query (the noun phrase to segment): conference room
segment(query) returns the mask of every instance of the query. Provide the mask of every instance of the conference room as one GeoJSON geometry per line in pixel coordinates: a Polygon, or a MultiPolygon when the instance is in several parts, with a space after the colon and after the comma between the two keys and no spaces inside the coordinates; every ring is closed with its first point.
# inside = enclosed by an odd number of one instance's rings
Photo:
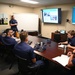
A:
{"type": "MultiPolygon", "coordinates": [[[[46,63],[47,63],[47,67],[44,72],[43,74],[50,75],[48,74],[62,75],[64,74],[67,75],[67,71],[69,73],[70,70],[71,69],[66,66],[68,63],[69,58],[68,58],[67,54],[70,50],[72,53],[74,49],[68,48],[67,45],[59,45],[60,42],[64,42],[68,39],[67,34],[68,31],[73,30],[75,29],[75,1],[69,0],[62,0],[64,1],[57,0],[59,1],[54,0],[48,1],[50,0],[34,0],[36,1],[30,0],[30,2],[29,3],[23,2],[25,0],[19,1],[21,0],[16,0],[12,1],[8,0],[4,0],[0,1],[0,33],[4,36],[7,34],[3,33],[5,30],[11,28],[12,30],[11,17],[13,14],[16,23],[15,27],[16,26],[18,30],[16,32],[13,30],[15,34],[16,37],[14,37],[19,44],[20,40],[20,31],[22,34],[21,30],[27,31],[28,33],[28,37],[29,41],[28,43],[33,49],[36,46],[40,45],[40,49],[36,48],[34,51],[35,56],[36,54],[37,59],[41,59],[42,60],[46,63]],[[30,3],[35,2],[32,4],[30,3]],[[44,46],[44,50],[43,48],[44,46]],[[54,72],[55,70],[55,74],[54,72]],[[61,59],[63,60],[60,60],[61,59]]],[[[17,75],[19,71],[17,62],[8,64],[7,60],[5,60],[8,52],[3,52],[2,51],[1,49],[5,49],[5,51],[8,49],[6,46],[1,45],[0,53],[0,74],[3,75],[17,75]],[[3,48],[6,47],[7,49],[3,48]],[[2,55],[3,54],[3,57],[2,55]]],[[[39,74],[38,75],[43,75],[41,74],[43,73],[39,74]]],[[[37,73],[36,71],[36,75],[37,75],[38,71],[37,73]]],[[[16,60],[15,58],[14,61],[16,60]]],[[[42,70],[41,72],[43,72],[42,70]]],[[[8,57],[7,58],[8,60],[8,57]]]]}

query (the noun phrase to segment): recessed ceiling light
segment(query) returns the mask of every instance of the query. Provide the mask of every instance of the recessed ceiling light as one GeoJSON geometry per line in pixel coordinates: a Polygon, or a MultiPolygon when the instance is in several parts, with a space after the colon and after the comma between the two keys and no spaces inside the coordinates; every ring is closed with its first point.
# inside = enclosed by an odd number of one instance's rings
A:
{"type": "Polygon", "coordinates": [[[20,0],[23,2],[34,4],[38,4],[40,2],[29,0],[20,0]]]}

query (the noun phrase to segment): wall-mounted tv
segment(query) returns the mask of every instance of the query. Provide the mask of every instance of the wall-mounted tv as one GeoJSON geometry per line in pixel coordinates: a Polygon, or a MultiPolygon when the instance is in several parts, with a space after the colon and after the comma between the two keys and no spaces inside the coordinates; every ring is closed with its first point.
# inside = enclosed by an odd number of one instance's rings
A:
{"type": "Polygon", "coordinates": [[[72,24],[75,24],[75,5],[72,9],[72,24]]]}
{"type": "Polygon", "coordinates": [[[52,8],[50,9],[42,9],[42,19],[43,23],[48,23],[61,24],[61,8],[52,8]]]}

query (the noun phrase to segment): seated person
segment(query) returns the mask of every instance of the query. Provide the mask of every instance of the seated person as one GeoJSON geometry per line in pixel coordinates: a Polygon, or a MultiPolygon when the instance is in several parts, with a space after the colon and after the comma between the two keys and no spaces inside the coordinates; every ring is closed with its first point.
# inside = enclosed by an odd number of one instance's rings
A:
{"type": "Polygon", "coordinates": [[[74,49],[75,49],[75,31],[74,30],[70,30],[70,32],[69,30],[67,34],[68,40],[65,42],[60,42],[60,44],[68,44],[67,47],[74,49]]]}
{"type": "MultiPolygon", "coordinates": [[[[0,35],[3,37],[5,37],[7,32],[9,29],[7,29],[3,31],[0,35]]],[[[12,37],[14,37],[14,31],[12,29],[12,37]]]]}
{"type": "Polygon", "coordinates": [[[21,42],[16,45],[15,44],[14,51],[15,55],[17,55],[30,61],[32,64],[40,66],[43,65],[43,61],[39,60],[40,61],[36,61],[35,54],[34,53],[34,49],[29,45],[28,44],[28,33],[25,31],[24,31],[20,33],[20,36],[21,42]]]}
{"type": "Polygon", "coordinates": [[[0,35],[0,36],[5,37],[6,35],[6,33],[7,29],[3,31],[0,35]]]}
{"type": "Polygon", "coordinates": [[[16,43],[15,39],[12,38],[13,32],[11,29],[7,29],[6,34],[6,36],[4,37],[0,36],[0,40],[3,44],[8,45],[13,45],[13,46],[17,44],[17,41],[16,43]]]}
{"type": "Polygon", "coordinates": [[[70,58],[69,57],[68,65],[67,66],[71,68],[71,67],[75,66],[75,50],[72,51],[74,52],[70,52],[70,50],[67,54],[70,58]]]}

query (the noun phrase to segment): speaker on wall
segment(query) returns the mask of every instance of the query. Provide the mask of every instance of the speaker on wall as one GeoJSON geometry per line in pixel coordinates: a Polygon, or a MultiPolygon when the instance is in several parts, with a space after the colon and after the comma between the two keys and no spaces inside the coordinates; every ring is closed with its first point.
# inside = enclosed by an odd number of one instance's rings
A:
{"type": "Polygon", "coordinates": [[[69,22],[69,19],[66,19],[66,22],[69,22]]]}

